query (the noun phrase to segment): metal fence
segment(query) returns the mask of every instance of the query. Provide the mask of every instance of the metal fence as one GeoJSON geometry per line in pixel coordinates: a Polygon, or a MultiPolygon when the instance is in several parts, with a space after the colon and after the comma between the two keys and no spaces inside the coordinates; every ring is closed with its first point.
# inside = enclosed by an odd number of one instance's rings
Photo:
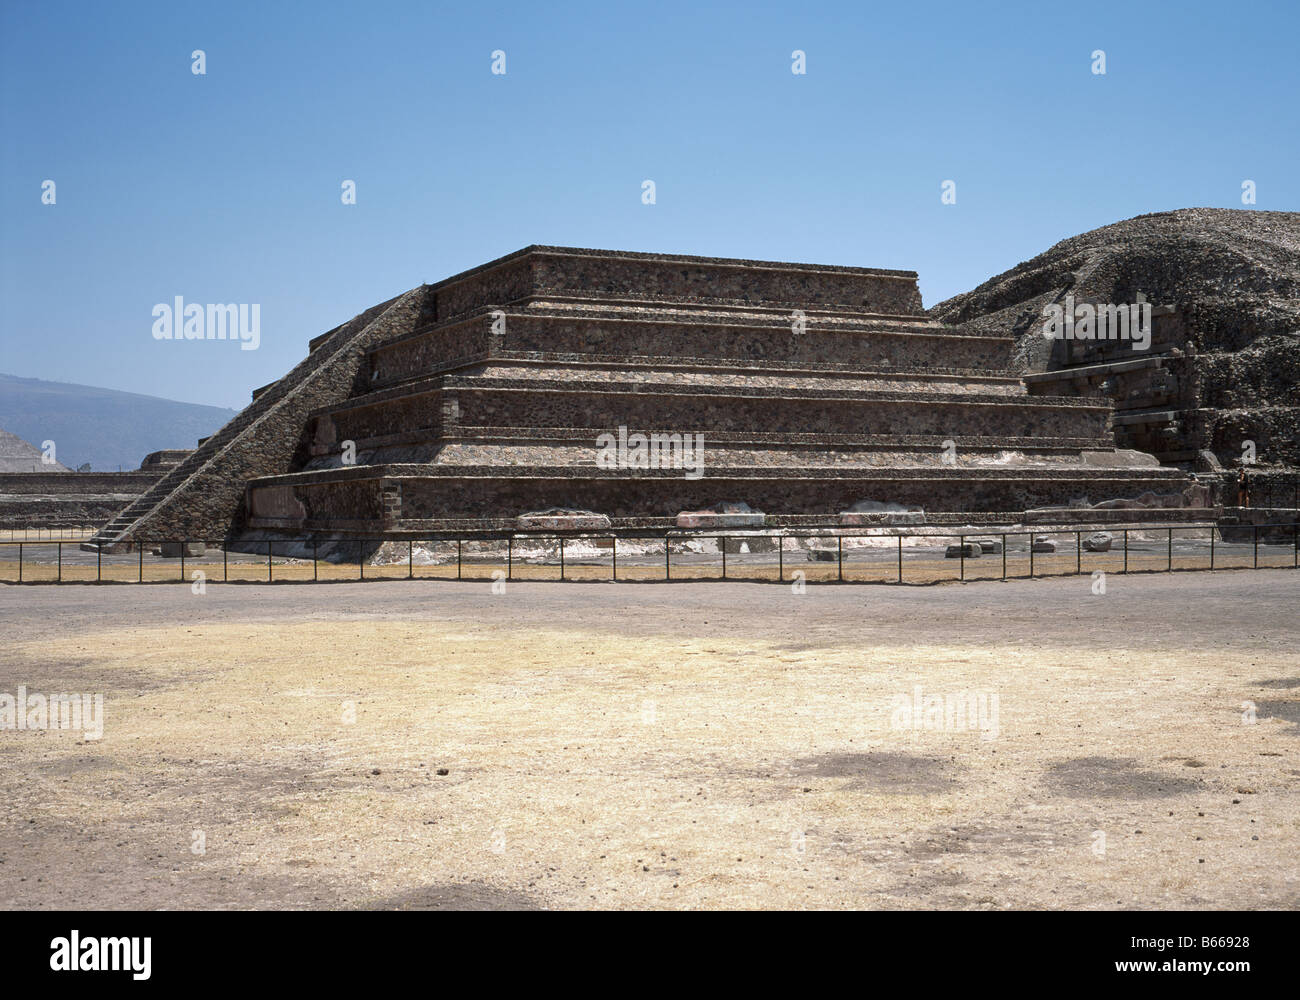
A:
{"type": "Polygon", "coordinates": [[[26,584],[188,582],[274,583],[393,579],[620,581],[743,580],[749,581],[929,584],[950,581],[1014,579],[1102,572],[1129,573],[1250,568],[1300,568],[1300,522],[1234,526],[1135,524],[1109,530],[1110,543],[1088,544],[1100,528],[1043,527],[1028,531],[945,531],[942,526],[917,526],[917,531],[807,529],[771,534],[748,532],[500,532],[394,540],[390,538],[310,538],[273,540],[228,550],[221,543],[195,539],[136,541],[128,552],[83,551],[77,541],[0,541],[0,582],[26,584]]]}

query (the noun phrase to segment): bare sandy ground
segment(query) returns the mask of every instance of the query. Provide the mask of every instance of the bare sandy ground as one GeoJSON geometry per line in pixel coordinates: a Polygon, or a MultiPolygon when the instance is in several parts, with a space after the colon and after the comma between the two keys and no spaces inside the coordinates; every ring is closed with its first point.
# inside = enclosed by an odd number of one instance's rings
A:
{"type": "Polygon", "coordinates": [[[1109,577],[1106,595],[1093,594],[1090,577],[910,588],[712,584],[559,584],[411,581],[278,587],[210,584],[201,596],[184,586],[0,588],[0,691],[103,693],[106,725],[98,741],[67,731],[0,731],[0,906],[11,908],[472,907],[1293,908],[1300,904],[1300,757],[1300,572],[1270,571],[1109,577]],[[901,728],[898,702],[919,696],[997,698],[996,732],[933,716],[901,728]]]}

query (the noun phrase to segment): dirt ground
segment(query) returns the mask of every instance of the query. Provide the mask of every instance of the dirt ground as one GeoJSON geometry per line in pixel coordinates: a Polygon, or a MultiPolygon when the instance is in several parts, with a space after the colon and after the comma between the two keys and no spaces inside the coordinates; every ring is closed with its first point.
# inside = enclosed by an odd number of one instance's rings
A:
{"type": "Polygon", "coordinates": [[[7,908],[1295,908],[1300,905],[1300,572],[1263,571],[1108,577],[1105,595],[1086,577],[909,588],[727,583],[508,583],[405,580],[294,586],[209,583],[203,595],[186,586],[0,586],[0,693],[102,693],[105,719],[99,740],[72,731],[0,730],[0,906],[7,908]],[[958,716],[899,710],[936,696],[951,705],[981,697],[983,729],[958,716]]]}

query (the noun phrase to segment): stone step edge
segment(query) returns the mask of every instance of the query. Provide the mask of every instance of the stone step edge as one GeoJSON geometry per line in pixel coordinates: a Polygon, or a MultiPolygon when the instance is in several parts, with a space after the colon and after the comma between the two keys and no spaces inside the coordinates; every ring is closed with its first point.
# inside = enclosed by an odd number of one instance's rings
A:
{"type": "Polygon", "coordinates": [[[712,373],[759,377],[789,377],[866,378],[1003,383],[1023,383],[1021,375],[1009,369],[928,368],[903,367],[863,367],[851,364],[802,362],[795,364],[781,360],[714,358],[671,356],[587,354],[561,352],[492,351],[478,353],[447,361],[414,374],[372,381],[370,395],[397,389],[473,366],[498,364],[526,368],[536,366],[606,369],[712,373]]]}
{"type": "MultiPolygon", "coordinates": [[[[588,314],[572,309],[561,308],[549,309],[544,301],[529,296],[497,304],[484,305],[471,312],[431,322],[409,332],[377,344],[368,351],[373,353],[462,326],[474,330],[488,330],[494,313],[504,313],[508,336],[511,315],[520,320],[538,319],[613,325],[622,323],[642,325],[679,326],[701,331],[716,327],[740,330],[787,330],[794,336],[807,336],[811,334],[866,334],[882,336],[917,336],[1012,344],[1015,339],[1011,335],[945,324],[922,315],[886,314],[841,310],[809,310],[798,306],[752,307],[706,311],[708,307],[656,310],[647,307],[664,300],[607,300],[593,305],[588,314]],[[791,325],[794,309],[799,309],[809,322],[806,333],[794,335],[791,325]],[[609,307],[644,310],[642,315],[610,316],[607,311],[609,307]],[[815,323],[819,318],[835,324],[833,328],[820,327],[815,323]],[[675,313],[698,312],[699,318],[678,317],[675,313]]],[[[672,305],[688,307],[693,303],[681,302],[672,305]]]]}
{"type": "MultiPolygon", "coordinates": [[[[799,447],[817,447],[827,445],[843,445],[891,448],[942,448],[945,441],[952,440],[959,449],[988,451],[999,450],[1113,450],[1112,435],[1106,431],[1093,437],[1004,437],[969,435],[905,435],[883,434],[854,435],[799,432],[690,431],[635,426],[629,428],[629,433],[670,434],[704,433],[709,444],[756,444],[799,447]]],[[[353,439],[359,449],[428,443],[459,442],[474,440],[581,442],[591,443],[599,434],[615,432],[610,428],[542,428],[480,425],[446,428],[434,433],[432,429],[353,439]]],[[[330,454],[340,449],[334,448],[318,454],[330,454]]]]}
{"type": "Polygon", "coordinates": [[[499,309],[507,313],[507,324],[513,308],[520,318],[585,319],[601,322],[649,322],[661,325],[718,326],[790,329],[796,310],[811,325],[819,320],[842,327],[861,323],[875,333],[879,327],[898,327],[900,332],[931,332],[980,340],[1014,340],[1013,335],[976,327],[945,323],[923,314],[873,312],[850,306],[812,306],[796,303],[752,303],[741,300],[695,300],[652,297],[635,298],[532,295],[511,301],[499,309]],[[624,317],[609,315],[619,311],[631,314],[624,317]]]}
{"type": "Polygon", "coordinates": [[[549,364],[571,364],[577,367],[632,367],[717,370],[744,374],[748,372],[797,376],[810,375],[881,377],[932,377],[938,379],[962,379],[1023,382],[1022,375],[1012,369],[883,367],[863,367],[859,364],[824,362],[794,362],[779,359],[727,358],[639,355],[613,355],[560,352],[543,352],[502,350],[485,356],[486,362],[543,362],[549,364]]]}
{"type": "Polygon", "coordinates": [[[848,402],[915,403],[956,406],[982,406],[1112,412],[1110,400],[1093,397],[1012,395],[968,390],[944,393],[910,391],[830,389],[777,386],[710,386],[675,383],[522,379],[446,374],[311,410],[310,418],[379,406],[401,399],[447,391],[491,391],[497,393],[549,395],[698,397],[707,396],[722,399],[766,399],[796,401],[823,400],[848,402]]]}
{"type": "Polygon", "coordinates": [[[594,260],[627,260],[676,265],[699,265],[722,269],[761,270],[892,278],[914,281],[918,276],[916,271],[844,265],[791,262],[653,252],[616,250],[541,244],[532,244],[434,282],[429,287],[435,290],[446,288],[473,278],[479,278],[528,256],[572,257],[594,260]]]}
{"type": "MultiPolygon", "coordinates": [[[[1119,483],[1164,480],[1191,483],[1191,475],[1181,470],[1164,467],[1119,468],[1080,465],[1061,468],[1042,466],[973,467],[849,467],[835,466],[727,467],[724,475],[705,474],[703,478],[714,481],[859,479],[879,481],[904,480],[1016,480],[1037,479],[1100,483],[1110,481],[1119,483]]],[[[541,479],[566,481],[599,479],[622,480],[683,478],[683,469],[600,469],[594,466],[525,466],[521,465],[448,467],[424,464],[397,463],[373,466],[352,466],[273,475],[246,480],[246,486],[294,485],[392,479],[436,479],[491,480],[541,479]]]]}

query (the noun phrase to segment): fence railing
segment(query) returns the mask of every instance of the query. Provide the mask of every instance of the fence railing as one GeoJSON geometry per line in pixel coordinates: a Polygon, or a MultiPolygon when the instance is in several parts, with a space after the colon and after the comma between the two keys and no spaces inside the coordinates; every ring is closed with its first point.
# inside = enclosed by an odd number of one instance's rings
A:
{"type": "Polygon", "coordinates": [[[1131,525],[1104,532],[1110,538],[1094,541],[1098,528],[1040,527],[1031,530],[947,531],[938,526],[909,531],[894,529],[792,529],[779,534],[731,531],[609,533],[597,531],[476,533],[402,539],[369,537],[283,539],[240,545],[238,552],[221,547],[223,543],[197,539],[135,541],[129,552],[84,551],[76,540],[0,540],[0,583],[292,582],[395,579],[634,581],[722,580],[918,584],[986,579],[997,580],[1103,572],[1125,573],[1246,568],[1300,568],[1300,521],[1251,525],[1131,525]]]}

